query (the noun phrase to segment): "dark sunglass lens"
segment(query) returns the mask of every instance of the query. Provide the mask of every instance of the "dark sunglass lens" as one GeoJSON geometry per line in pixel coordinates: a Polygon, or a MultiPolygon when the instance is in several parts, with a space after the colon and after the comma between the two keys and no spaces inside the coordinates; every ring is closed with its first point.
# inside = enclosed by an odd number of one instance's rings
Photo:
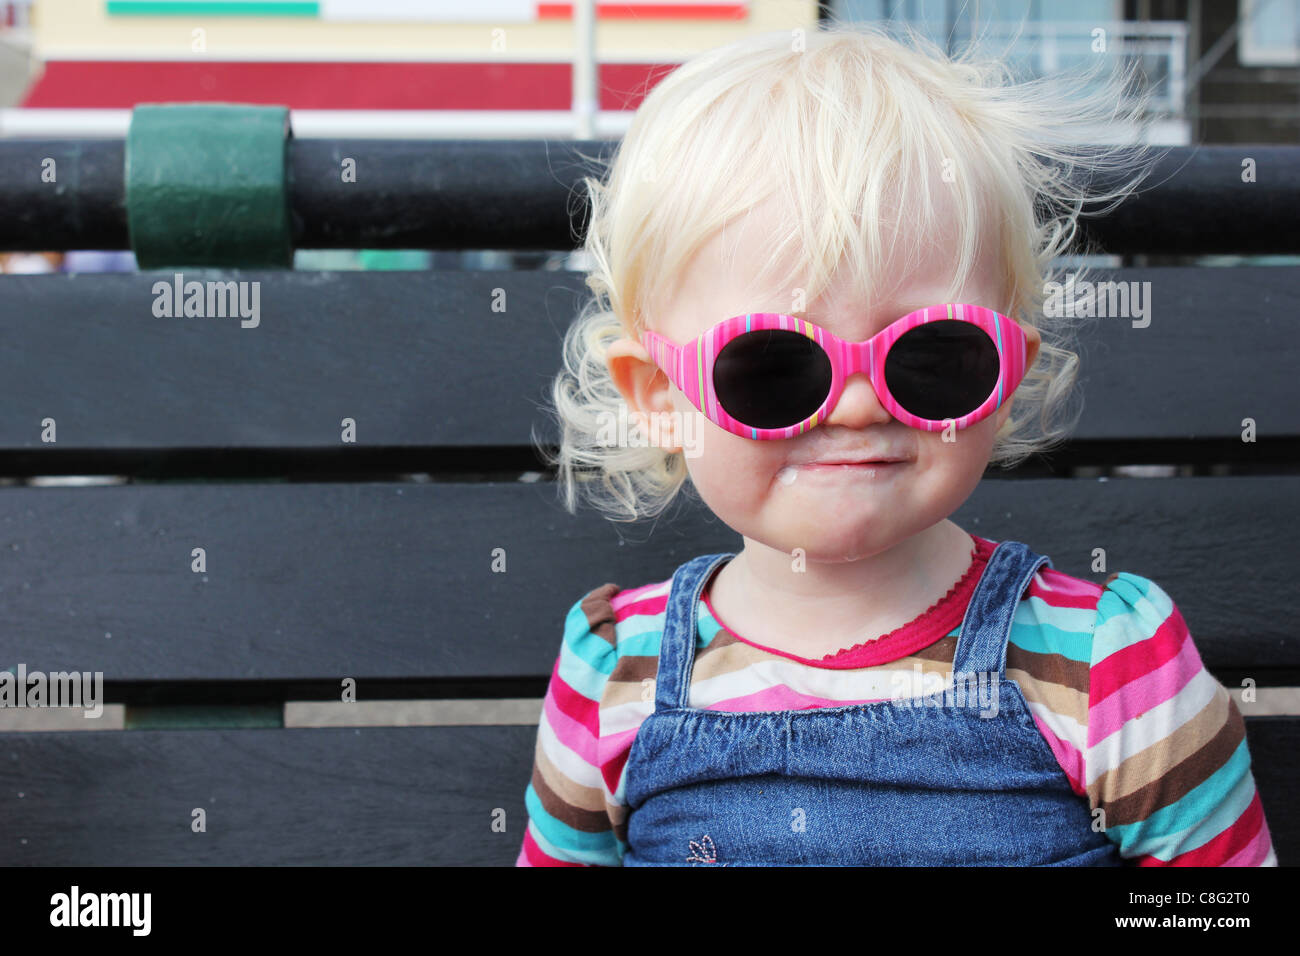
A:
{"type": "Polygon", "coordinates": [[[886,386],[898,403],[913,415],[930,420],[956,419],[973,412],[987,400],[997,383],[1000,363],[996,345],[987,333],[971,323],[955,320],[939,320],[918,326],[904,333],[892,346],[885,360],[886,386]]]}
{"type": "Polygon", "coordinates": [[[754,428],[783,428],[795,425],[809,417],[818,409],[829,393],[832,375],[829,357],[819,345],[807,336],[788,330],[758,330],[745,333],[730,341],[716,356],[713,373],[714,390],[720,404],[737,421],[754,428]]]}

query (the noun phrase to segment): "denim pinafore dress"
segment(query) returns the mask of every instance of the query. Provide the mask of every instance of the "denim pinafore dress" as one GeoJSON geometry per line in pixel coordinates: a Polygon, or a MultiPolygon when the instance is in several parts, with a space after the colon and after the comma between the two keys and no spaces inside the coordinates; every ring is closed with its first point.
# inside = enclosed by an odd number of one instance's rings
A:
{"type": "Polygon", "coordinates": [[[673,575],[655,683],[655,710],[639,726],[626,765],[625,792],[629,813],[624,866],[934,865],[1123,865],[1115,844],[1093,827],[1087,801],[1076,794],[1032,718],[1020,687],[1005,675],[1007,642],[1016,608],[1038,567],[1052,563],[1020,542],[1003,541],[993,551],[965,612],[955,653],[952,676],[983,675],[987,692],[982,706],[975,694],[944,693],[844,706],[781,711],[733,712],[690,708],[688,698],[696,641],[696,613],[703,588],[713,572],[734,554],[706,554],[681,565],[673,575]],[[986,706],[996,679],[996,708],[986,706]]]}

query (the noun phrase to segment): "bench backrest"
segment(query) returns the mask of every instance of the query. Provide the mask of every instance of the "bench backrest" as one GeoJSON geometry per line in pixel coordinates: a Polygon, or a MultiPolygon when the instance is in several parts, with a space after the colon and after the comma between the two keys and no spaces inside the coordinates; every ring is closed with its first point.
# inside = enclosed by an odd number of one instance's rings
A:
{"type": "MultiPolygon", "coordinates": [[[[0,731],[5,791],[26,794],[0,804],[0,863],[512,863],[521,845],[538,710],[571,603],[606,580],[629,587],[664,579],[689,556],[739,548],[739,536],[687,500],[652,525],[615,526],[589,511],[566,514],[530,445],[530,430],[551,433],[543,407],[565,329],[585,296],[581,275],[562,271],[309,272],[183,268],[120,275],[0,276],[0,475],[16,481],[0,488],[0,667],[103,673],[117,730],[0,731]],[[258,320],[156,314],[177,271],[184,281],[258,283],[258,320]],[[364,726],[363,703],[442,701],[443,726],[364,726]],[[97,484],[60,487],[48,476],[109,475],[97,484]],[[285,726],[314,701],[320,727],[285,726]],[[349,677],[359,704],[337,703],[349,677]]],[[[1074,440],[1047,461],[989,475],[953,520],[986,537],[1027,541],[1065,572],[1096,580],[1122,569],[1157,580],[1179,603],[1208,667],[1228,687],[1284,688],[1300,684],[1300,638],[1278,604],[1300,567],[1296,551],[1300,409],[1292,377],[1300,357],[1294,334],[1300,269],[1248,267],[1125,267],[1108,276],[1142,291],[1151,319],[1100,318],[1085,342],[1084,409],[1074,440]],[[1112,465],[1182,465],[1175,477],[1104,479],[1112,465]]],[[[293,143],[296,185],[345,156],[386,157],[364,195],[305,187],[293,203],[300,247],[571,248],[582,219],[575,144],[300,143],[293,143]]],[[[1236,186],[1242,150],[1174,150],[1146,193],[1087,226],[1108,252],[1295,252],[1296,234],[1268,227],[1300,195],[1300,149],[1261,148],[1278,177],[1258,191],[1236,186]]],[[[120,144],[0,144],[0,211],[23,209],[22,224],[0,215],[0,247],[123,247],[120,144]],[[54,197],[3,173],[48,153],[86,164],[80,185],[54,197]]],[[[1258,783],[1281,860],[1300,850],[1300,829],[1289,805],[1300,716],[1258,716],[1243,702],[1258,783]]]]}

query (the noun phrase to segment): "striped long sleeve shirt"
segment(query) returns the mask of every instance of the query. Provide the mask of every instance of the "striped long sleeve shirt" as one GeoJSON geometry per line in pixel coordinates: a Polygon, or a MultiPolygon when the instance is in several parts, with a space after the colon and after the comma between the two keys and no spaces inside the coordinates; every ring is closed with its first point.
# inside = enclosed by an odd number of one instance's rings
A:
{"type": "MultiPolygon", "coordinates": [[[[1278,864],[1250,766],[1244,721],[1229,693],[1204,667],[1181,614],[1168,595],[1150,579],[1126,572],[1111,574],[1102,585],[1044,567],[1035,574],[1015,613],[1008,643],[1006,674],[1020,686],[1035,721],[1076,795],[1104,811],[1105,833],[1130,865],[1269,866],[1278,864]]],[[[607,582],[571,606],[539,721],[533,772],[525,793],[529,821],[517,862],[519,866],[621,865],[628,831],[624,768],[639,725],[655,708],[642,686],[655,678],[670,579],[628,590],[607,582]]],[[[962,618],[995,543],[974,534],[972,565],[947,594],[916,619],[881,637],[813,661],[756,644],[722,626],[705,592],[697,610],[696,663],[691,673],[691,708],[748,711],[831,707],[889,699],[882,691],[917,670],[942,676],[951,670],[962,618]]]]}

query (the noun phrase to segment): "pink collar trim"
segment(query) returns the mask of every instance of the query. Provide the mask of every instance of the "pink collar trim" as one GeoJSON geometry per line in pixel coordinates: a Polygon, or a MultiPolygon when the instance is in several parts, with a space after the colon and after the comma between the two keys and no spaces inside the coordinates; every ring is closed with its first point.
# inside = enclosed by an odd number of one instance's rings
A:
{"type": "Polygon", "coordinates": [[[807,658],[766,646],[745,638],[726,626],[713,607],[708,595],[707,584],[702,596],[708,611],[724,631],[737,640],[766,652],[812,666],[836,669],[862,668],[897,660],[935,643],[960,625],[974,590],[996,544],[990,540],[972,534],[973,546],[971,564],[963,575],[945,594],[915,619],[874,640],[863,642],[816,659],[807,658]]]}

